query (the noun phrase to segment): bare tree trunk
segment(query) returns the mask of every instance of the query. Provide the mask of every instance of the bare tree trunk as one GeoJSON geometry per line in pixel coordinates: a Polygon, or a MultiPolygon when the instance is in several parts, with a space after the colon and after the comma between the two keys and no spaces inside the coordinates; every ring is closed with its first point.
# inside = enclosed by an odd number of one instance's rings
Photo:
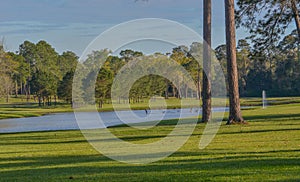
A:
{"type": "Polygon", "coordinates": [[[168,99],[168,87],[169,89],[168,80],[166,78],[165,81],[166,86],[165,93],[165,99],[168,99]]]}
{"type": "Polygon", "coordinates": [[[27,83],[25,84],[24,85],[24,90],[26,97],[27,103],[28,101],[28,88],[26,87],[28,87],[27,83]]]}
{"type": "Polygon", "coordinates": [[[181,84],[178,80],[178,87],[180,88],[177,88],[177,98],[180,99],[182,98],[182,92],[181,88],[181,84]]]}
{"type": "Polygon", "coordinates": [[[9,93],[9,91],[6,95],[6,103],[9,103],[9,95],[10,97],[9,93]]]}
{"type": "Polygon", "coordinates": [[[203,68],[204,66],[203,73],[203,85],[202,94],[203,92],[202,99],[202,122],[206,122],[210,121],[211,117],[211,53],[210,49],[211,45],[211,0],[205,0],[203,1],[204,5],[204,17],[203,26],[204,32],[203,30],[204,40],[205,42],[203,46],[203,68]]]}
{"type": "Polygon", "coordinates": [[[201,100],[201,90],[200,75],[200,66],[198,66],[197,75],[197,99],[201,100]]]}
{"type": "Polygon", "coordinates": [[[55,95],[54,98],[54,104],[56,107],[57,103],[57,95],[55,95]]]}
{"type": "Polygon", "coordinates": [[[18,96],[18,83],[19,82],[15,81],[15,93],[16,99],[18,96]]]}
{"type": "Polygon", "coordinates": [[[291,7],[294,14],[294,17],[297,29],[298,35],[298,58],[300,61],[300,18],[299,13],[297,8],[297,4],[296,4],[295,0],[291,0],[291,7]]]}
{"type": "Polygon", "coordinates": [[[42,100],[40,95],[38,95],[38,104],[40,108],[42,105],[42,100]]]}
{"type": "Polygon", "coordinates": [[[21,80],[20,85],[20,91],[21,97],[21,101],[23,101],[23,94],[24,96],[23,89],[23,82],[21,80]]]}
{"type": "Polygon", "coordinates": [[[27,102],[31,101],[30,100],[31,95],[30,90],[30,86],[28,81],[27,84],[27,90],[26,94],[27,98],[27,102]]]}
{"type": "Polygon", "coordinates": [[[298,33],[299,41],[300,39],[300,18],[299,13],[297,7],[296,1],[295,0],[291,0],[291,6],[293,7],[291,7],[294,14],[294,17],[298,33]]]}
{"type": "Polygon", "coordinates": [[[188,87],[189,86],[185,85],[185,98],[188,98],[188,87]]]}
{"type": "Polygon", "coordinates": [[[173,97],[176,97],[176,88],[173,84],[172,87],[173,97]]]}
{"type": "Polygon", "coordinates": [[[226,28],[226,32],[227,62],[227,66],[228,78],[230,109],[229,118],[227,124],[237,123],[235,122],[241,123],[245,121],[242,117],[240,107],[238,79],[238,74],[236,58],[236,40],[235,23],[234,4],[234,0],[225,0],[225,12],[226,28]]]}
{"type": "Polygon", "coordinates": [[[23,85],[22,80],[20,83],[20,94],[23,95],[23,87],[22,89],[23,85]]]}
{"type": "Polygon", "coordinates": [[[30,102],[31,94],[31,89],[29,84],[28,86],[28,99],[30,102]]]}

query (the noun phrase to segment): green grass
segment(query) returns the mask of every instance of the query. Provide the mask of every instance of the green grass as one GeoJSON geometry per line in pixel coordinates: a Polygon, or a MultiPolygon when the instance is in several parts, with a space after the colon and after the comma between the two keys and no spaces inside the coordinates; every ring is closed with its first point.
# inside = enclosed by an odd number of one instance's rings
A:
{"type": "MultiPolygon", "coordinates": [[[[238,125],[226,126],[224,122],[212,143],[204,150],[197,149],[205,124],[199,124],[187,143],[178,151],[164,160],[145,165],[131,165],[114,161],[100,154],[89,145],[79,131],[38,132],[13,134],[0,134],[0,181],[300,181],[300,104],[289,104],[285,105],[270,106],[265,110],[258,108],[243,111],[244,117],[249,121],[249,125],[238,125]]],[[[167,135],[174,127],[176,120],[162,121],[157,127],[147,130],[139,130],[127,127],[120,127],[110,128],[111,131],[124,140],[135,143],[149,143],[167,135]]]]}
{"type": "MultiPolygon", "coordinates": [[[[28,104],[25,98],[11,98],[7,104],[3,98],[0,101],[0,119],[14,118],[31,117],[39,116],[52,113],[67,112],[71,112],[73,111],[70,104],[59,103],[55,106],[39,107],[37,103],[33,100],[30,100],[28,104]]],[[[200,106],[199,101],[195,99],[189,99],[185,100],[188,105],[181,105],[180,99],[171,98],[166,100],[166,104],[167,108],[171,109],[183,107],[200,106]]],[[[280,105],[292,103],[300,103],[300,97],[288,97],[284,98],[268,98],[268,105],[280,105]]],[[[261,98],[245,98],[241,100],[241,106],[262,106],[261,98]]],[[[149,100],[145,98],[142,102],[138,103],[134,103],[130,105],[131,109],[138,110],[142,110],[149,107],[149,100]]],[[[115,110],[111,104],[104,104],[103,108],[99,109],[99,111],[110,111],[115,110]]],[[[157,99],[157,103],[154,103],[154,107],[160,108],[162,104],[158,104],[161,99],[157,99]]],[[[124,110],[125,104],[122,103],[117,105],[118,109],[124,110]]],[[[218,103],[218,99],[216,99],[216,103],[218,103]]],[[[226,101],[226,102],[228,106],[228,101],[226,101]]]]}
{"type": "Polygon", "coordinates": [[[27,105],[27,104],[9,104],[5,105],[0,105],[0,119],[15,118],[30,117],[34,117],[41,116],[46,114],[64,112],[72,112],[72,110],[70,106],[66,105],[57,106],[47,107],[41,107],[41,108],[32,104],[27,105]]]}

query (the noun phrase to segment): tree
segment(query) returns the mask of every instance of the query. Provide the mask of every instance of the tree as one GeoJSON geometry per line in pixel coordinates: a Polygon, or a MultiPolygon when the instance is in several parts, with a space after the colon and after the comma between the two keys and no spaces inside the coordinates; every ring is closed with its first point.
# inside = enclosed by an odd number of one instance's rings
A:
{"type": "Polygon", "coordinates": [[[237,67],[236,54],[236,38],[235,25],[234,4],[234,0],[225,0],[225,12],[226,30],[227,62],[227,66],[229,94],[229,104],[230,108],[229,117],[227,124],[231,124],[236,122],[241,123],[245,122],[244,121],[244,120],[241,113],[239,96],[238,75],[237,67]]]}
{"type": "Polygon", "coordinates": [[[216,48],[215,49],[215,54],[218,61],[219,61],[225,76],[227,75],[227,51],[226,53],[227,49],[227,46],[223,44],[224,45],[221,45],[216,48]]]}
{"type": "Polygon", "coordinates": [[[204,40],[205,42],[203,46],[203,67],[204,67],[203,71],[203,75],[202,104],[202,122],[206,122],[210,121],[211,117],[211,66],[211,53],[210,49],[211,45],[211,0],[204,0],[203,2],[204,4],[204,8],[203,6],[204,12],[203,30],[204,40]]]}
{"type": "Polygon", "coordinates": [[[191,46],[190,47],[189,55],[192,56],[193,59],[188,66],[188,68],[191,67],[193,67],[189,69],[189,70],[192,75],[196,81],[197,89],[197,97],[200,101],[201,97],[201,77],[203,80],[203,74],[202,76],[203,70],[200,65],[199,62],[203,61],[203,44],[201,44],[198,42],[193,42],[191,46]]]}
{"type": "Polygon", "coordinates": [[[15,76],[16,72],[17,63],[13,60],[13,58],[10,53],[5,52],[4,47],[1,43],[0,48],[0,81],[1,79],[0,88],[0,96],[4,96],[6,98],[6,102],[10,101],[9,100],[10,95],[12,92],[13,87],[13,85],[14,87],[12,78],[15,76]]]}
{"type": "Polygon", "coordinates": [[[246,91],[247,81],[247,76],[249,72],[250,62],[250,58],[249,58],[251,53],[250,50],[250,44],[244,39],[238,41],[237,52],[238,71],[239,79],[240,93],[241,95],[245,95],[246,91]]]}
{"type": "Polygon", "coordinates": [[[0,75],[0,81],[1,79],[0,88],[0,96],[2,96],[6,98],[6,101],[8,104],[10,95],[12,93],[13,87],[13,82],[11,78],[7,75],[0,75]]]}
{"type": "Polygon", "coordinates": [[[57,78],[52,74],[50,72],[46,72],[41,70],[38,70],[32,77],[32,79],[30,83],[32,92],[38,97],[39,106],[45,105],[47,103],[48,106],[52,105],[51,104],[51,96],[56,95],[57,88],[56,81],[57,83],[57,78]]]}
{"type": "Polygon", "coordinates": [[[78,56],[74,53],[70,51],[66,51],[68,52],[63,52],[62,55],[59,55],[57,61],[58,61],[57,65],[59,66],[59,69],[61,73],[63,76],[70,72],[74,72],[76,68],[76,66],[78,62],[78,56]]]}
{"type": "Polygon", "coordinates": [[[64,100],[69,103],[72,103],[72,88],[74,73],[74,71],[71,71],[66,73],[59,85],[57,92],[59,98],[64,100]]]}
{"type": "Polygon", "coordinates": [[[127,62],[135,58],[142,56],[143,54],[142,52],[130,50],[131,49],[125,49],[127,50],[122,50],[120,53],[121,59],[123,59],[127,62]]]}
{"type": "Polygon", "coordinates": [[[23,95],[24,95],[24,86],[29,75],[28,70],[29,70],[29,66],[30,65],[26,64],[24,57],[20,55],[10,52],[9,53],[9,54],[13,61],[14,67],[13,65],[13,70],[11,71],[11,75],[15,84],[15,94],[17,98],[19,93],[23,95]]]}
{"type": "Polygon", "coordinates": [[[114,76],[118,74],[118,72],[125,64],[125,62],[117,56],[109,56],[106,61],[103,67],[107,68],[105,69],[110,69],[112,71],[114,76]]]}
{"type": "MultiPolygon", "coordinates": [[[[190,63],[192,60],[190,56],[189,57],[189,52],[188,47],[184,46],[179,46],[174,48],[173,47],[172,53],[170,56],[171,59],[175,61],[182,66],[186,68],[190,63]]],[[[180,89],[175,87],[175,86],[173,83],[172,86],[173,96],[175,96],[178,98],[182,97],[183,95],[180,89]]],[[[185,84],[182,79],[183,78],[181,74],[181,72],[178,72],[178,75],[176,76],[177,86],[184,84],[185,84]],[[181,75],[181,79],[180,77],[181,75]]],[[[176,69],[175,68],[174,72],[178,71],[176,69]]],[[[186,87],[187,89],[187,86],[186,87]]]]}
{"type": "Polygon", "coordinates": [[[277,45],[276,50],[277,48],[276,55],[276,64],[274,78],[274,94],[282,96],[290,96],[299,95],[300,87],[299,81],[300,79],[300,63],[298,59],[297,61],[298,56],[297,49],[298,36],[296,31],[293,31],[292,33],[284,37],[284,39],[277,45]]]}
{"type": "Polygon", "coordinates": [[[259,0],[238,0],[237,2],[238,8],[236,12],[236,18],[238,25],[247,28],[251,34],[251,38],[253,41],[255,46],[260,49],[266,49],[273,45],[280,40],[281,35],[285,33],[285,31],[289,26],[291,22],[294,18],[298,33],[298,37],[300,37],[300,29],[299,6],[299,0],[267,0],[263,1],[259,0]]]}
{"type": "Polygon", "coordinates": [[[32,90],[35,93],[39,100],[40,106],[42,100],[44,104],[45,99],[47,99],[48,105],[52,105],[51,104],[52,95],[56,98],[59,80],[61,80],[63,76],[58,64],[58,54],[52,46],[45,41],[40,41],[36,44],[26,41],[19,47],[19,54],[23,56],[26,63],[30,66],[28,71],[29,75],[27,79],[27,86],[26,90],[27,99],[29,99],[32,90]]]}
{"type": "Polygon", "coordinates": [[[98,100],[99,106],[99,108],[102,108],[105,98],[109,98],[110,96],[111,87],[113,83],[113,74],[111,70],[106,70],[108,69],[101,68],[98,74],[95,86],[95,96],[98,100]]]}
{"type": "Polygon", "coordinates": [[[31,93],[30,84],[31,79],[34,65],[35,65],[36,49],[36,45],[33,43],[28,41],[24,41],[24,43],[19,46],[19,55],[21,55],[25,60],[25,64],[23,65],[27,64],[26,68],[24,67],[25,68],[24,72],[28,73],[26,74],[27,78],[25,80],[24,85],[24,89],[27,99],[27,101],[29,101],[31,93]]]}

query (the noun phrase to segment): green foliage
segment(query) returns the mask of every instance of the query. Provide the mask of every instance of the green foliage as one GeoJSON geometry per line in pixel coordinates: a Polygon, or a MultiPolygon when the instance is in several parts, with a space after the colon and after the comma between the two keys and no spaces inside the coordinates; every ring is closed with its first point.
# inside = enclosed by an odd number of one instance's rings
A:
{"type": "Polygon", "coordinates": [[[95,92],[96,98],[101,98],[103,101],[106,98],[110,98],[110,95],[111,87],[113,83],[113,75],[112,71],[104,68],[101,68],[99,72],[97,77],[96,84],[95,92]]]}
{"type": "MultiPolygon", "coordinates": [[[[195,98],[199,95],[198,84],[202,82],[202,66],[197,62],[202,61],[203,44],[195,42],[190,45],[190,47],[182,46],[175,47],[171,52],[166,55],[159,53],[146,56],[141,52],[127,49],[120,52],[120,56],[110,55],[110,50],[95,51],[90,54],[83,64],[78,64],[78,56],[72,52],[68,51],[59,55],[51,45],[45,41],[41,41],[35,44],[26,40],[19,48],[18,54],[5,52],[2,48],[0,52],[0,74],[5,75],[9,77],[14,86],[10,88],[10,94],[15,93],[16,96],[21,95],[26,95],[29,102],[31,94],[35,96],[41,104],[45,101],[50,99],[50,105],[53,98],[58,97],[71,104],[72,100],[72,91],[81,97],[84,92],[86,96],[85,100],[91,102],[95,93],[95,101],[100,104],[109,104],[110,93],[113,81],[118,74],[132,70],[133,68],[126,70],[125,66],[130,67],[134,60],[148,60],[147,64],[159,68],[169,68],[169,70],[165,70],[168,74],[175,78],[174,83],[160,76],[151,74],[136,80],[131,89],[129,95],[129,102],[140,102],[153,96],[185,98],[191,97],[195,98]],[[193,80],[193,85],[197,86],[197,90],[192,89],[191,84],[184,80],[185,76],[180,70],[176,70],[175,67],[170,66],[172,61],[174,61],[183,67],[189,74],[193,80]],[[73,75],[77,65],[80,70],[76,79],[79,80],[77,90],[72,90],[73,82],[73,75]],[[178,89],[175,85],[180,85],[182,89],[178,89]],[[87,78],[83,78],[84,74],[87,78]],[[165,65],[161,64],[163,61],[165,65]]],[[[266,90],[269,96],[284,96],[299,95],[300,91],[300,87],[299,83],[300,77],[299,65],[298,36],[296,29],[267,51],[258,49],[255,45],[249,44],[247,40],[240,40],[237,49],[237,60],[238,64],[240,92],[242,96],[260,96],[262,90],[266,90]]],[[[221,64],[222,70],[212,70],[212,84],[213,88],[220,88],[222,72],[223,71],[226,77],[227,72],[226,65],[226,45],[221,45],[214,50],[219,63],[221,64]]],[[[147,72],[141,67],[133,67],[140,73],[147,72]]],[[[214,94],[218,94],[219,90],[215,89],[214,94]]],[[[120,95],[121,100],[125,95],[120,95]]]]}
{"type": "MultiPolygon", "coordinates": [[[[38,98],[40,104],[46,100],[50,100],[49,104],[51,104],[51,98],[56,97],[59,85],[62,85],[61,80],[65,77],[67,73],[74,72],[77,62],[78,57],[74,53],[69,51],[59,55],[52,46],[45,41],[41,41],[36,44],[32,43],[26,40],[19,48],[19,55],[15,55],[15,60],[19,63],[19,67],[17,70],[18,75],[16,79],[20,86],[21,94],[23,94],[23,89],[28,97],[29,97],[31,93],[35,94],[38,98]]],[[[64,86],[70,89],[70,82],[64,84],[64,86]]],[[[61,96],[70,102],[70,96],[61,96]]],[[[71,95],[71,92],[66,93],[71,95]]]]}
{"type": "Polygon", "coordinates": [[[6,98],[6,102],[9,102],[9,98],[12,93],[13,87],[14,87],[12,79],[9,76],[5,75],[0,75],[1,84],[0,85],[0,98],[2,97],[6,98]]]}
{"type": "MultiPolygon", "coordinates": [[[[237,61],[238,65],[240,93],[242,97],[257,96],[261,96],[261,91],[266,90],[269,96],[294,96],[299,95],[300,91],[299,88],[300,72],[298,44],[298,35],[296,29],[290,34],[285,36],[278,44],[268,51],[257,49],[255,45],[251,45],[244,39],[239,41],[237,49],[237,61]]],[[[226,76],[226,45],[222,45],[217,47],[215,52],[217,57],[218,58],[226,76]]]]}
{"type": "Polygon", "coordinates": [[[74,72],[72,71],[68,72],[67,72],[65,76],[63,78],[59,85],[57,93],[59,98],[64,100],[69,103],[72,101],[72,88],[74,72]]]}
{"type": "MultiPolygon", "coordinates": [[[[293,20],[296,20],[296,16],[299,16],[299,0],[263,0],[265,1],[257,0],[237,0],[237,5],[236,16],[237,24],[244,27],[249,30],[250,35],[249,39],[251,39],[257,49],[271,49],[280,39],[293,20]]],[[[298,33],[300,38],[300,27],[298,27],[298,33]]]]}
{"type": "Polygon", "coordinates": [[[127,62],[135,58],[139,57],[143,55],[143,53],[138,51],[134,51],[129,49],[125,50],[122,50],[120,53],[121,59],[123,59],[127,62]]]}
{"type": "Polygon", "coordinates": [[[57,60],[58,62],[57,64],[59,67],[61,74],[61,75],[65,75],[70,72],[74,72],[76,68],[78,61],[78,56],[74,53],[70,51],[66,51],[68,52],[63,52],[61,56],[60,54],[57,60]]]}

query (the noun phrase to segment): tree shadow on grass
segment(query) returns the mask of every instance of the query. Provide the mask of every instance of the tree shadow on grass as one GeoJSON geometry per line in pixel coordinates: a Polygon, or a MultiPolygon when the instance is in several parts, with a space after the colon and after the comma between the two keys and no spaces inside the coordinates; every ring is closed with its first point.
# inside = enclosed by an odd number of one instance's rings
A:
{"type": "Polygon", "coordinates": [[[300,114],[270,114],[272,115],[267,114],[265,115],[258,115],[248,116],[244,116],[244,119],[249,121],[252,120],[264,120],[281,119],[286,119],[284,120],[288,119],[290,120],[291,119],[295,119],[295,118],[299,120],[300,120],[300,114]]]}
{"type": "MultiPolygon", "coordinates": [[[[78,155],[74,155],[74,152],[70,151],[70,155],[66,154],[66,150],[77,144],[82,144],[76,147],[84,148],[83,151],[91,149],[87,143],[82,137],[79,131],[75,133],[66,131],[66,132],[48,132],[46,138],[43,132],[39,135],[35,136],[24,134],[1,135],[3,140],[8,140],[4,143],[11,143],[12,146],[25,145],[29,143],[33,145],[43,146],[43,144],[50,145],[45,150],[51,150],[47,155],[41,151],[34,150],[31,154],[29,150],[23,153],[19,149],[19,153],[9,151],[0,153],[0,181],[66,181],[71,177],[80,181],[137,181],[142,179],[146,181],[169,181],[173,180],[182,181],[191,181],[199,179],[208,180],[214,180],[219,179],[224,181],[229,178],[239,180],[242,178],[249,179],[253,174],[253,170],[257,175],[265,173],[269,173],[279,179],[283,178],[291,180],[300,179],[299,173],[300,169],[300,149],[265,151],[254,152],[223,149],[212,149],[182,152],[177,152],[164,160],[150,164],[144,165],[130,165],[114,161],[94,151],[81,153],[78,150],[78,155]],[[70,145],[67,147],[62,147],[64,154],[59,153],[60,147],[55,144],[70,145]],[[289,158],[286,156],[294,156],[294,158],[289,158]],[[53,150],[57,150],[57,152],[50,152],[53,150]]],[[[162,137],[159,135],[141,137],[146,139],[153,137],[162,137]]],[[[140,138],[141,136],[126,138],[130,140],[140,138]]],[[[128,158],[140,158],[135,155],[131,156],[129,154],[128,158]]],[[[154,156],[146,153],[142,156],[154,156]]]]}
{"type": "Polygon", "coordinates": [[[137,179],[150,180],[156,179],[161,181],[170,179],[165,174],[171,175],[173,180],[181,179],[183,176],[183,180],[192,180],[201,177],[212,179],[218,176],[223,177],[252,176],[251,172],[261,170],[272,175],[280,177],[287,175],[292,179],[300,179],[299,175],[300,165],[300,161],[294,159],[278,157],[273,158],[266,156],[251,156],[247,155],[218,158],[214,158],[213,154],[208,154],[204,153],[203,155],[212,155],[212,157],[204,159],[190,157],[193,156],[201,156],[202,152],[178,152],[165,160],[150,164],[144,165],[130,165],[117,162],[100,155],[57,156],[45,157],[28,157],[10,158],[2,161],[0,173],[1,180],[14,180],[23,179],[24,181],[45,179],[46,180],[68,180],[71,175],[75,179],[88,181],[88,178],[108,181],[109,180],[114,180],[117,176],[116,180],[125,180],[125,181],[137,179]],[[184,174],[190,172],[190,175],[184,177],[184,174]],[[182,176],[174,176],[174,174],[182,174],[182,176]],[[288,175],[294,175],[293,178],[288,175]],[[206,171],[206,175],[202,173],[206,171]],[[277,170],[282,169],[281,172],[277,170]]]}
{"type": "Polygon", "coordinates": [[[249,133],[247,134],[252,133],[262,133],[273,132],[292,131],[299,131],[300,133],[300,128],[283,128],[281,129],[269,129],[253,130],[249,130],[243,131],[245,130],[239,131],[227,131],[229,132],[225,131],[219,132],[218,135],[227,134],[237,134],[246,133],[244,134],[249,133]]]}

